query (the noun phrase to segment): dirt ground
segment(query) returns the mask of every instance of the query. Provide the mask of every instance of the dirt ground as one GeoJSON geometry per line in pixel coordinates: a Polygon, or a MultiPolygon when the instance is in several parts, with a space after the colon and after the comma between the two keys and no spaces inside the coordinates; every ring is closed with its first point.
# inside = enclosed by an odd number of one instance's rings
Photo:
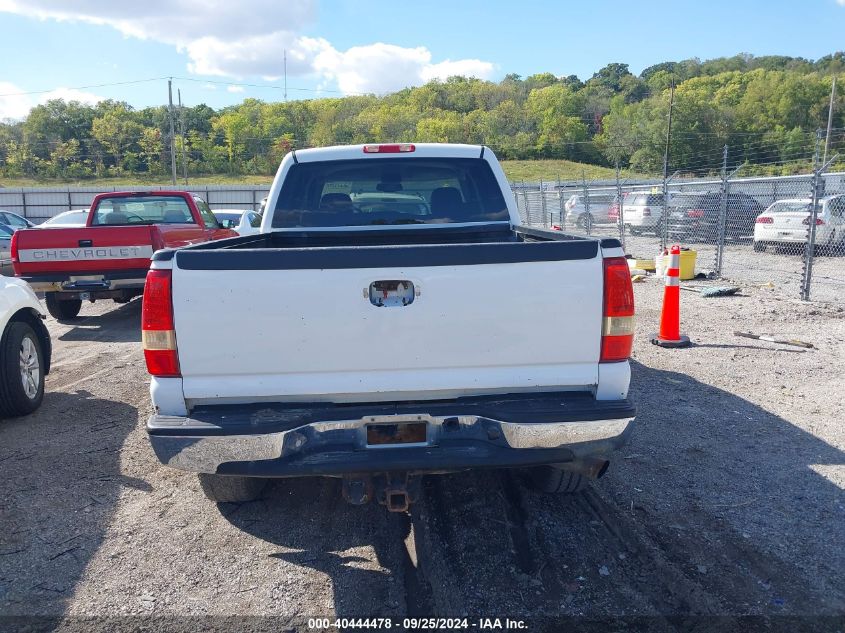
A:
{"type": "MultiPolygon", "coordinates": [[[[39,630],[27,616],[65,618],[58,628],[95,627],[89,616],[119,617],[102,629],[114,631],[121,624],[167,623],[167,628],[200,629],[189,616],[276,616],[271,630],[307,630],[307,617],[394,617],[448,616],[525,618],[530,630],[560,630],[561,622],[581,623],[622,617],[623,629],[747,630],[753,622],[796,630],[844,630],[845,622],[845,431],[842,401],[845,360],[845,307],[799,303],[769,289],[745,287],[745,296],[708,299],[683,292],[683,328],[696,344],[689,350],[665,350],[650,345],[648,335],[658,323],[662,285],[653,279],[637,285],[638,329],[633,364],[632,396],[638,405],[637,427],[629,445],[618,454],[607,475],[579,498],[554,497],[531,492],[513,472],[486,471],[427,478],[421,502],[408,514],[390,514],[380,505],[348,506],[335,480],[286,480],[275,483],[259,503],[214,505],[204,498],[194,476],[159,466],[142,427],[151,409],[139,335],[139,301],[118,307],[106,302],[83,308],[83,318],[71,326],[48,321],[56,349],[44,404],[33,416],[0,422],[0,629],[39,630]],[[768,332],[812,342],[817,349],[808,350],[735,337],[734,330],[768,332]]],[[[247,631],[243,619],[229,628],[247,631]]]]}

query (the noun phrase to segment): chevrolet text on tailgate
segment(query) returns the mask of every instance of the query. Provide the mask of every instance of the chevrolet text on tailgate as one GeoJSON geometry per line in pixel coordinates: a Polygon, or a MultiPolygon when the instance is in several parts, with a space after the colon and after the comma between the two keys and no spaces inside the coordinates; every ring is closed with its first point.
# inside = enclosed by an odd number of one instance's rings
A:
{"type": "Polygon", "coordinates": [[[83,300],[112,299],[118,303],[124,303],[141,294],[153,252],[161,248],[182,246],[238,235],[234,231],[223,229],[202,198],[183,191],[156,191],[152,192],[120,192],[100,194],[93,200],[85,228],[36,228],[16,231],[11,245],[12,259],[16,275],[28,281],[34,290],[44,292],[49,313],[59,320],[72,319],[78,315],[83,300]]]}
{"type": "Polygon", "coordinates": [[[155,412],[146,425],[155,453],[163,464],[198,473],[203,491],[215,502],[243,501],[259,497],[268,478],[304,476],[341,477],[344,496],[354,504],[376,499],[399,512],[415,499],[421,474],[496,467],[522,468],[537,487],[548,492],[574,493],[605,473],[611,453],[626,442],[635,414],[628,393],[634,309],[629,269],[618,241],[583,238],[521,226],[509,186],[494,153],[480,145],[394,144],[320,148],[292,152],[283,159],[270,191],[260,234],[155,253],[147,279],[142,312],[143,342],[155,412]],[[239,331],[236,337],[219,337],[220,332],[239,331]]]}

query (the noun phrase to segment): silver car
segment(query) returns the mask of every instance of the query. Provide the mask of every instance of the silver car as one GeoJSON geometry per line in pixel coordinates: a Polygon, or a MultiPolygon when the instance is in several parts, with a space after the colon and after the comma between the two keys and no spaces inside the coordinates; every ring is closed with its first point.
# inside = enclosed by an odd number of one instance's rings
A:
{"type": "Polygon", "coordinates": [[[11,241],[14,229],[0,223],[0,274],[8,276],[14,276],[11,259],[11,241]]]}

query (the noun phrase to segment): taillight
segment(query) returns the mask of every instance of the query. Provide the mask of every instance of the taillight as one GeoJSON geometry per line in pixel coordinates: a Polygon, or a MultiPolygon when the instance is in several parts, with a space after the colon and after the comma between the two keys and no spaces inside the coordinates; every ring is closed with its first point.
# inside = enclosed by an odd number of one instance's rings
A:
{"type": "Polygon", "coordinates": [[[561,231],[562,229],[560,225],[552,225],[551,228],[551,230],[561,231]]]}
{"type": "Polygon", "coordinates": [[[651,210],[649,207],[645,207],[642,212],[642,215],[645,217],[650,217],[651,215],[651,210]]]}
{"type": "Polygon", "coordinates": [[[774,221],[773,218],[765,216],[758,216],[755,221],[755,223],[762,224],[773,224],[774,221]]]}
{"type": "Polygon", "coordinates": [[[14,271],[16,274],[20,274],[19,266],[18,251],[18,231],[15,231],[12,236],[10,246],[10,253],[14,271]]]}
{"type": "Polygon", "coordinates": [[[615,362],[627,360],[630,356],[633,342],[634,328],[634,297],[629,265],[623,256],[604,259],[604,302],[600,362],[615,362]]]}
{"type": "Polygon", "coordinates": [[[368,145],[364,145],[363,150],[364,153],[379,153],[383,154],[388,153],[398,153],[415,152],[415,144],[402,143],[404,144],[388,144],[368,145]]]}
{"type": "Polygon", "coordinates": [[[700,209],[691,209],[687,211],[687,217],[692,218],[702,218],[705,214],[704,210],[700,209]]]}
{"type": "Polygon", "coordinates": [[[172,304],[172,270],[150,270],[147,274],[143,298],[141,322],[143,348],[148,371],[151,375],[159,377],[180,377],[180,370],[176,343],[172,304]]]}
{"type": "MultiPolygon", "coordinates": [[[[824,220],[820,218],[817,218],[815,222],[816,226],[823,225],[825,224],[824,220]]],[[[803,220],[803,224],[808,225],[810,224],[810,218],[808,217],[803,220]]]]}

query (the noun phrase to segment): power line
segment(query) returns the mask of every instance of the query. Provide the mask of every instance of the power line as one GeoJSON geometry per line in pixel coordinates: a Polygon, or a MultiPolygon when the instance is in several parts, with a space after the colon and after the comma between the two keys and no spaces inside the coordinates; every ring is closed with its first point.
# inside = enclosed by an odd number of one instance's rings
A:
{"type": "Polygon", "coordinates": [[[168,79],[168,77],[157,77],[155,78],[142,79],[98,84],[94,84],[74,87],[58,87],[50,89],[11,93],[0,94],[0,97],[20,96],[49,93],[60,89],[67,90],[80,90],[107,87],[144,83],[156,81],[162,81],[168,79]]]}

